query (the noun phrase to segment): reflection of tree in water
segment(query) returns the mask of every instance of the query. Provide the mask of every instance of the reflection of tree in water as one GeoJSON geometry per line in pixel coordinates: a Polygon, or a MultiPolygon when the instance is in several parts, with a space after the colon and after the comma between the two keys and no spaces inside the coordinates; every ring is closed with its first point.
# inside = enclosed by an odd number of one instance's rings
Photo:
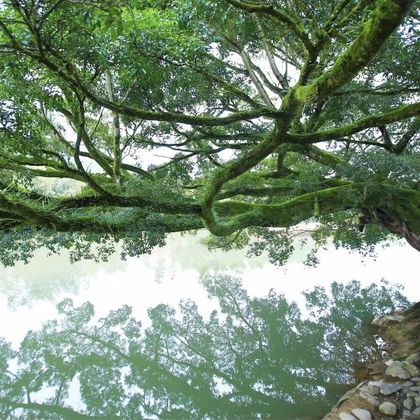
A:
{"type": "Polygon", "coordinates": [[[10,307],[16,307],[29,304],[37,300],[51,300],[61,293],[77,293],[83,285],[87,277],[95,274],[100,270],[110,273],[124,268],[124,263],[117,254],[110,257],[108,262],[103,262],[99,264],[92,260],[86,260],[73,263],[70,263],[68,254],[64,250],[60,255],[54,254],[47,257],[47,250],[40,250],[32,260],[27,264],[18,261],[15,266],[6,268],[0,265],[0,295],[7,297],[10,307]]]}
{"type": "Polygon", "coordinates": [[[131,308],[125,306],[94,322],[94,308],[89,302],[77,308],[68,298],[58,305],[60,319],[47,322],[41,330],[28,332],[18,352],[14,353],[6,343],[0,341],[0,418],[7,418],[111,418],[137,419],[143,417],[176,418],[320,418],[337,398],[354,373],[353,366],[370,359],[376,352],[375,342],[368,331],[370,321],[377,313],[394,310],[408,303],[397,289],[385,285],[362,288],[357,281],[346,285],[333,284],[330,297],[321,287],[305,294],[310,317],[304,318],[296,305],[273,291],[264,298],[250,298],[235,279],[224,277],[215,279],[204,280],[208,293],[219,301],[220,310],[212,313],[208,320],[202,319],[194,302],[184,300],[177,310],[166,305],[159,305],[149,311],[151,326],[145,329],[131,315],[131,308]],[[80,387],[80,402],[72,408],[69,401],[69,387],[76,379],[80,387]],[[16,366],[11,373],[7,365],[16,366]]]}
{"type": "MultiPolygon", "coordinates": [[[[47,257],[47,249],[42,249],[35,253],[34,258],[27,263],[18,262],[12,267],[5,268],[0,265],[0,295],[7,297],[10,307],[16,307],[29,304],[37,300],[54,300],[57,295],[64,293],[76,294],[87,282],[87,278],[94,276],[101,270],[108,274],[117,271],[125,272],[127,268],[127,263],[121,260],[119,251],[108,257],[108,262],[102,262],[98,264],[93,260],[86,260],[69,263],[69,253],[63,250],[60,255],[54,254],[47,257]]],[[[145,267],[154,270],[155,281],[162,281],[177,274],[181,277],[185,270],[193,269],[201,273],[206,273],[216,270],[241,269],[242,272],[250,267],[262,266],[268,261],[264,257],[245,258],[245,251],[219,251],[209,252],[207,248],[201,244],[202,234],[182,236],[175,234],[170,236],[165,247],[154,249],[151,255],[142,255],[139,259],[133,258],[128,264],[134,266],[138,272],[143,271],[145,267]]]]}
{"type": "Polygon", "coordinates": [[[196,235],[189,234],[183,235],[177,234],[173,234],[169,236],[164,247],[154,249],[150,257],[141,258],[145,265],[155,270],[156,281],[162,279],[166,273],[170,273],[173,275],[176,271],[195,270],[201,275],[211,272],[218,272],[230,270],[235,270],[235,272],[244,272],[250,268],[261,267],[269,262],[265,255],[257,257],[253,256],[247,256],[246,251],[242,249],[223,250],[219,249],[210,249],[202,242],[209,236],[205,233],[200,231],[196,235]]]}

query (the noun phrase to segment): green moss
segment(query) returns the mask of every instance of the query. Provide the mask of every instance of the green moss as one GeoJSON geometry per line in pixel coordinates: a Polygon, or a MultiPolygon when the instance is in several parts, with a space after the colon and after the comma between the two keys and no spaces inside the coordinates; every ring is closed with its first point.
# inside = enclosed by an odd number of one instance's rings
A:
{"type": "MultiPolygon", "coordinates": [[[[374,57],[390,35],[396,29],[403,19],[413,3],[413,0],[402,0],[397,3],[391,0],[382,0],[374,11],[372,17],[363,26],[360,35],[340,57],[336,61],[334,65],[311,84],[312,90],[306,89],[307,92],[313,93],[313,89],[316,89],[318,100],[332,94],[339,88],[353,79],[363,67],[365,67],[374,57]]],[[[309,97],[306,93],[305,98],[309,97]]]]}
{"type": "Polygon", "coordinates": [[[317,90],[317,86],[313,84],[311,85],[305,86],[301,86],[297,87],[296,92],[296,98],[299,102],[306,103],[312,101],[316,96],[317,90]]]}

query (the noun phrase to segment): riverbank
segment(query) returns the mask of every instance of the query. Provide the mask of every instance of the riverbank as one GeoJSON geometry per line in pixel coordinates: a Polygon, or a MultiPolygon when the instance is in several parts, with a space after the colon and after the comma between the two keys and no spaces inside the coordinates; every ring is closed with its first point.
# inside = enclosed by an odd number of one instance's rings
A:
{"type": "Polygon", "coordinates": [[[368,368],[369,379],[360,383],[341,398],[324,420],[371,420],[394,419],[420,419],[420,301],[407,310],[379,317],[373,321],[372,325],[380,339],[384,340],[384,348],[386,352],[386,356],[368,368]]]}

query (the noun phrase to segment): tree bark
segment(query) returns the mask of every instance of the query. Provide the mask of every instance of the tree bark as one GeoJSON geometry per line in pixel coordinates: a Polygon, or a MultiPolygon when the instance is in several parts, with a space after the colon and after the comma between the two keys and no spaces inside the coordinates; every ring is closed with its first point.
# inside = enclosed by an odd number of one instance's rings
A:
{"type": "Polygon", "coordinates": [[[374,220],[391,232],[400,236],[404,237],[411,246],[420,252],[420,234],[415,232],[409,224],[400,217],[398,213],[391,208],[385,206],[376,208],[372,211],[372,215],[374,220]]]}

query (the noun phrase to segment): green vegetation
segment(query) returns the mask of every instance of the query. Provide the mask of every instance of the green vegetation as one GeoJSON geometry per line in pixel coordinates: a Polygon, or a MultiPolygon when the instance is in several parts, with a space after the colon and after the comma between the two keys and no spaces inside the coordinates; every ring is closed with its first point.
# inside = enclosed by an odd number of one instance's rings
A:
{"type": "Polygon", "coordinates": [[[0,0],[0,260],[7,265],[30,258],[41,245],[56,253],[62,247],[72,250],[74,258],[106,258],[120,241],[123,257],[138,255],[164,243],[167,233],[194,231],[205,228],[210,232],[209,245],[227,248],[246,246],[251,237],[259,242],[253,251],[272,250],[272,261],[282,264],[293,250],[294,226],[309,220],[316,248],[332,236],[334,243],[364,251],[395,233],[420,251],[419,130],[420,122],[418,55],[418,19],[413,0],[248,1],[242,0],[53,0],[0,0]],[[44,178],[73,181],[72,191],[60,187],[47,191],[42,187],[44,178]]]}
{"type": "Polygon", "coordinates": [[[241,288],[239,280],[226,277],[204,279],[204,284],[210,296],[218,301],[218,308],[205,320],[194,301],[182,301],[177,309],[162,304],[150,309],[146,328],[132,316],[131,307],[125,306],[99,319],[94,313],[93,305],[87,302],[78,307],[68,298],[57,306],[60,318],[48,321],[39,331],[29,331],[17,352],[0,338],[0,417],[10,419],[138,419],[142,418],[199,419],[207,418],[218,419],[274,418],[278,419],[321,418],[355,379],[355,375],[362,364],[377,359],[379,352],[374,337],[369,331],[370,323],[376,315],[400,309],[408,303],[397,288],[385,283],[364,288],[356,281],[344,285],[333,283],[329,292],[321,288],[305,293],[308,317],[302,316],[298,306],[273,291],[263,298],[252,298],[241,288]]]}

